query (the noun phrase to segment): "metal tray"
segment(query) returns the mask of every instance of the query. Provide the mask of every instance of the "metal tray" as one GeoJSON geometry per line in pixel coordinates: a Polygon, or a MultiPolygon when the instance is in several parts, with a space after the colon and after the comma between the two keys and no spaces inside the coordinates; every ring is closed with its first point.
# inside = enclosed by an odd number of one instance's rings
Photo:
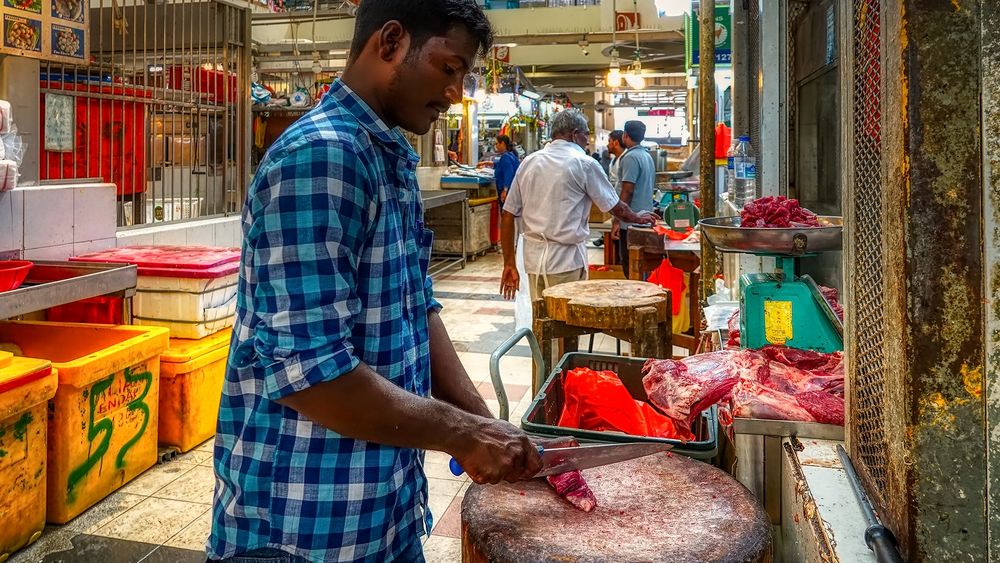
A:
{"type": "Polygon", "coordinates": [[[842,217],[820,216],[819,221],[826,226],[818,228],[794,228],[790,229],[770,228],[741,228],[741,217],[720,217],[704,219],[699,224],[705,237],[718,251],[781,256],[799,256],[823,252],[838,251],[842,249],[843,221],[842,217]]]}

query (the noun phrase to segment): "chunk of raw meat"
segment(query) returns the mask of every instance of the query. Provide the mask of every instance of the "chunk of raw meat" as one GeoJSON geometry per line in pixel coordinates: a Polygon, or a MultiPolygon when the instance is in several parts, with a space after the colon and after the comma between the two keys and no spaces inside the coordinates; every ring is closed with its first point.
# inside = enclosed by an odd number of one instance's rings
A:
{"type": "Polygon", "coordinates": [[[726,349],[739,349],[741,345],[741,322],[740,311],[736,310],[727,322],[728,328],[728,340],[726,344],[726,349]]]}
{"type": "Polygon", "coordinates": [[[728,401],[733,388],[744,372],[753,372],[767,367],[766,357],[754,351],[721,351],[689,357],[679,361],[669,360],[648,360],[643,369],[643,385],[651,403],[675,421],[679,430],[690,432],[693,423],[703,411],[718,403],[728,401]]]}
{"type": "Polygon", "coordinates": [[[819,422],[825,424],[844,425],[845,419],[845,405],[843,397],[835,395],[829,392],[805,392],[795,396],[798,405],[808,412],[819,422]]]}
{"type": "Polygon", "coordinates": [[[833,311],[842,322],[844,321],[844,311],[842,306],[839,301],[839,293],[837,289],[820,286],[819,289],[824,298],[828,303],[833,311]]]}
{"type": "Polygon", "coordinates": [[[576,508],[585,512],[591,512],[597,505],[597,500],[592,491],[586,483],[580,471],[572,471],[561,474],[547,477],[548,483],[554,488],[558,495],[562,497],[576,508]]]}
{"type": "Polygon", "coordinates": [[[801,407],[793,396],[749,381],[741,381],[739,388],[733,393],[733,416],[743,418],[798,421],[803,422],[817,422],[809,411],[801,407]]]}

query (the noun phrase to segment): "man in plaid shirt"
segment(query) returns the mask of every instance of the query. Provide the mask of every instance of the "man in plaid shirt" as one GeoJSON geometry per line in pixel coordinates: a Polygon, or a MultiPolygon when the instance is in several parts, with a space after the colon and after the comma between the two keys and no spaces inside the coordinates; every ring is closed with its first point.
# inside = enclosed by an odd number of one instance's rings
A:
{"type": "Polygon", "coordinates": [[[426,274],[432,236],[423,226],[423,211],[414,172],[418,160],[397,127],[423,135],[450,105],[461,100],[465,75],[492,41],[490,26],[475,0],[365,0],[359,7],[349,67],[317,107],[286,131],[269,151],[252,182],[243,216],[244,240],[238,309],[215,446],[216,489],[208,557],[227,561],[423,561],[420,537],[430,531],[423,449],[442,451],[454,456],[478,484],[531,478],[542,466],[537,450],[517,427],[494,419],[462,366],[441,319],[426,274]]]}

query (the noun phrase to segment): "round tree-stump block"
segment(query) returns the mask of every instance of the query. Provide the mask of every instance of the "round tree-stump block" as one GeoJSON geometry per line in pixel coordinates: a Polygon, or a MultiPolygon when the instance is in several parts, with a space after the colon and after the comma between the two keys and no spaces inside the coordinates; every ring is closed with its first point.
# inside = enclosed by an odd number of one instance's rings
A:
{"type": "Polygon", "coordinates": [[[545,290],[543,296],[548,317],[572,326],[614,329],[630,329],[635,325],[636,308],[651,307],[657,310],[656,321],[660,322],[670,319],[669,302],[669,293],[657,285],[645,282],[622,280],[594,280],[561,284],[545,290]]]}
{"type": "Polygon", "coordinates": [[[462,509],[463,562],[469,563],[573,562],[580,563],[613,562],[771,562],[771,527],[766,513],[750,492],[729,475],[712,466],[677,455],[661,454],[582,472],[595,495],[599,506],[589,514],[577,510],[557,495],[544,479],[493,486],[472,486],[466,494],[462,509]]]}

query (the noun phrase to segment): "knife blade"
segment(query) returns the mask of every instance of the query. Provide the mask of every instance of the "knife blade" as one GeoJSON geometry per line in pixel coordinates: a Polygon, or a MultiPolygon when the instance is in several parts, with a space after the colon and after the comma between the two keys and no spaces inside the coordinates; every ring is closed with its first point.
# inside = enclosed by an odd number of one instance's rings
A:
{"type": "MultiPolygon", "coordinates": [[[[608,444],[581,446],[570,445],[576,442],[571,438],[562,438],[543,442],[539,446],[539,452],[542,458],[543,468],[534,478],[560,474],[570,471],[588,469],[644,457],[670,450],[673,445],[661,443],[642,443],[608,444]]],[[[464,472],[457,460],[452,459],[450,465],[451,472],[458,477],[464,472]]]]}
{"type": "Polygon", "coordinates": [[[669,444],[657,443],[629,443],[625,444],[607,444],[545,449],[541,453],[543,464],[543,468],[535,477],[542,477],[560,474],[570,471],[594,468],[648,456],[668,451],[673,447],[669,444]]]}

